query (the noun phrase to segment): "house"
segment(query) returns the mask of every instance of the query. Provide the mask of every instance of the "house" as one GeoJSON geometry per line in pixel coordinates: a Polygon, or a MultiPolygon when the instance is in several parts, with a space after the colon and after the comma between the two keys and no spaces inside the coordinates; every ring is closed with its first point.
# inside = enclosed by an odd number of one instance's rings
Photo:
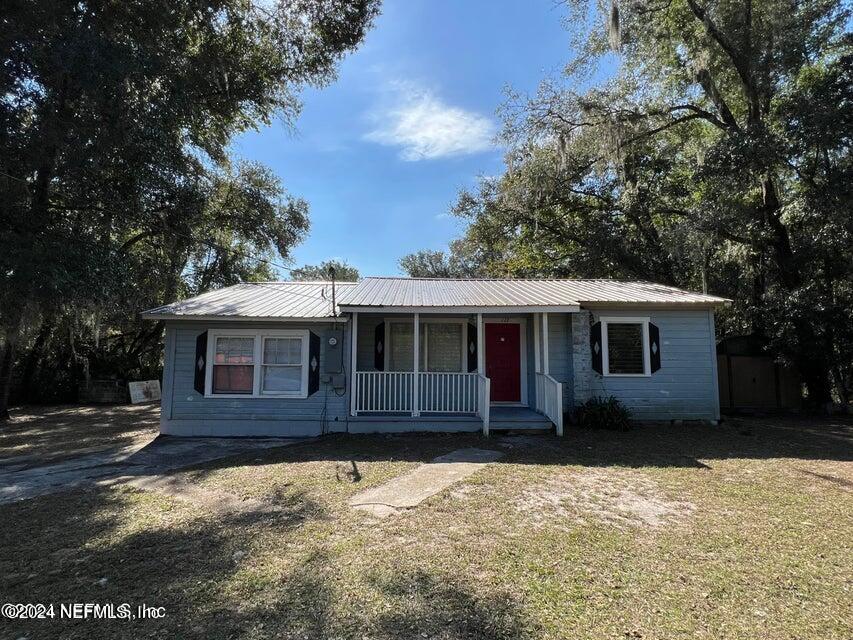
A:
{"type": "Polygon", "coordinates": [[[239,284],[144,312],[143,317],[166,322],[161,431],[166,434],[205,436],[305,436],[331,432],[470,431],[497,429],[552,428],[562,434],[564,414],[593,396],[616,396],[640,420],[719,420],[719,405],[713,309],[728,300],[652,283],[605,280],[513,279],[438,279],[370,277],[356,283],[302,282],[268,282],[239,284]]]}

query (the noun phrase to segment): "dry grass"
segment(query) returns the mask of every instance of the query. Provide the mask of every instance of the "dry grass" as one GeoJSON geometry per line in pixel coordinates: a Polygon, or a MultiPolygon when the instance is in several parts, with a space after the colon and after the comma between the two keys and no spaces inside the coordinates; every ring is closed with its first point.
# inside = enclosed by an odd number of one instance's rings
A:
{"type": "Polygon", "coordinates": [[[575,473],[555,474],[544,482],[524,491],[516,507],[540,527],[552,526],[561,519],[568,530],[574,523],[583,523],[596,520],[616,527],[637,526],[659,527],[664,525],[677,526],[678,521],[690,515],[696,509],[692,503],[669,498],[664,495],[657,483],[632,471],[605,469],[590,469],[575,473]]]}
{"type": "Polygon", "coordinates": [[[129,638],[156,637],[255,638],[848,638],[852,636],[850,534],[853,529],[853,453],[848,422],[777,420],[731,422],[719,427],[644,427],[628,433],[571,433],[565,438],[479,440],[476,436],[336,437],[184,471],[175,480],[277,506],[273,512],[223,511],[156,492],[117,487],[43,497],[0,508],[0,600],[15,602],[126,602],[166,606],[167,618],[155,621],[37,621],[0,628],[8,637],[129,638]],[[506,458],[411,510],[380,521],[345,505],[351,494],[394,477],[433,456],[473,444],[505,448],[506,458]]]}

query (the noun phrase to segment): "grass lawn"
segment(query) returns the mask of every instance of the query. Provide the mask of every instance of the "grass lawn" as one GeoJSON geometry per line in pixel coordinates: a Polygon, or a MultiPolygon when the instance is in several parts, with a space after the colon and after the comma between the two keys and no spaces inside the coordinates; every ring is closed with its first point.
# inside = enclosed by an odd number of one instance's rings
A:
{"type": "Polygon", "coordinates": [[[166,607],[166,618],[143,621],[0,621],[3,637],[130,638],[754,638],[853,638],[853,451],[850,421],[754,419],[727,422],[720,426],[644,426],[627,433],[568,432],[567,437],[483,438],[476,436],[338,436],[186,470],[176,475],[210,492],[227,492],[276,508],[272,511],[222,511],[209,501],[195,503],[160,493],[115,486],[57,494],[0,507],[0,602],[82,602],[147,604],[166,607]],[[400,474],[440,454],[465,446],[503,448],[507,457],[413,509],[380,520],[346,506],[350,495],[400,474]]]}

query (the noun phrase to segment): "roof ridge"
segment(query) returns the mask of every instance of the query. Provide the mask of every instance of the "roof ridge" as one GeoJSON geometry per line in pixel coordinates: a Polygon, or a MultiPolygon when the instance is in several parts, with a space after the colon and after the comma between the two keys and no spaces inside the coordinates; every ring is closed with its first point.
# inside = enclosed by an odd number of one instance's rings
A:
{"type": "Polygon", "coordinates": [[[658,286],[671,286],[644,280],[637,280],[610,278],[569,278],[547,277],[520,278],[508,277],[422,277],[395,276],[365,276],[363,280],[371,279],[376,280],[437,281],[457,282],[460,281],[496,281],[500,282],[511,281],[523,282],[538,281],[563,282],[617,282],[635,284],[654,284],[658,286]]]}
{"type": "Polygon", "coordinates": [[[323,281],[311,280],[313,281],[298,281],[277,280],[273,281],[251,281],[241,282],[237,284],[252,285],[270,284],[281,285],[330,285],[335,284],[336,286],[341,285],[347,285],[349,286],[358,284],[358,282],[346,281],[323,281]]]}

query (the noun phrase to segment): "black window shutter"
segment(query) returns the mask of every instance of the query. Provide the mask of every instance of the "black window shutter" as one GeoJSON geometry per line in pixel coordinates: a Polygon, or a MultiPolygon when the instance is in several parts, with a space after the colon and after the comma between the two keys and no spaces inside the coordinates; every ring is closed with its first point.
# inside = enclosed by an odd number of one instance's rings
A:
{"type": "Polygon", "coordinates": [[[320,380],[320,348],[321,344],[320,337],[312,332],[309,332],[309,351],[308,364],[309,368],[308,375],[308,396],[312,395],[319,390],[320,380]]]}
{"type": "Polygon", "coordinates": [[[649,331],[650,366],[651,373],[658,371],[661,367],[661,353],[659,330],[656,325],[649,323],[648,327],[649,331]]]}
{"type": "Polygon", "coordinates": [[[385,353],[385,323],[379,323],[375,330],[374,362],[374,368],[378,371],[384,371],[385,353]]]}
{"type": "Polygon", "coordinates": [[[206,331],[197,336],[196,341],[196,345],[194,367],[194,389],[203,396],[205,392],[206,360],[207,356],[207,344],[208,332],[206,331]]]}
{"type": "Polygon", "coordinates": [[[590,333],[590,343],[592,363],[592,368],[599,374],[603,373],[602,362],[602,342],[601,323],[597,322],[591,326],[590,333]]]}
{"type": "Polygon", "coordinates": [[[466,349],[467,355],[468,372],[472,372],[477,370],[478,363],[477,344],[478,340],[477,333],[477,329],[476,325],[468,324],[467,340],[468,342],[466,349]]]}

